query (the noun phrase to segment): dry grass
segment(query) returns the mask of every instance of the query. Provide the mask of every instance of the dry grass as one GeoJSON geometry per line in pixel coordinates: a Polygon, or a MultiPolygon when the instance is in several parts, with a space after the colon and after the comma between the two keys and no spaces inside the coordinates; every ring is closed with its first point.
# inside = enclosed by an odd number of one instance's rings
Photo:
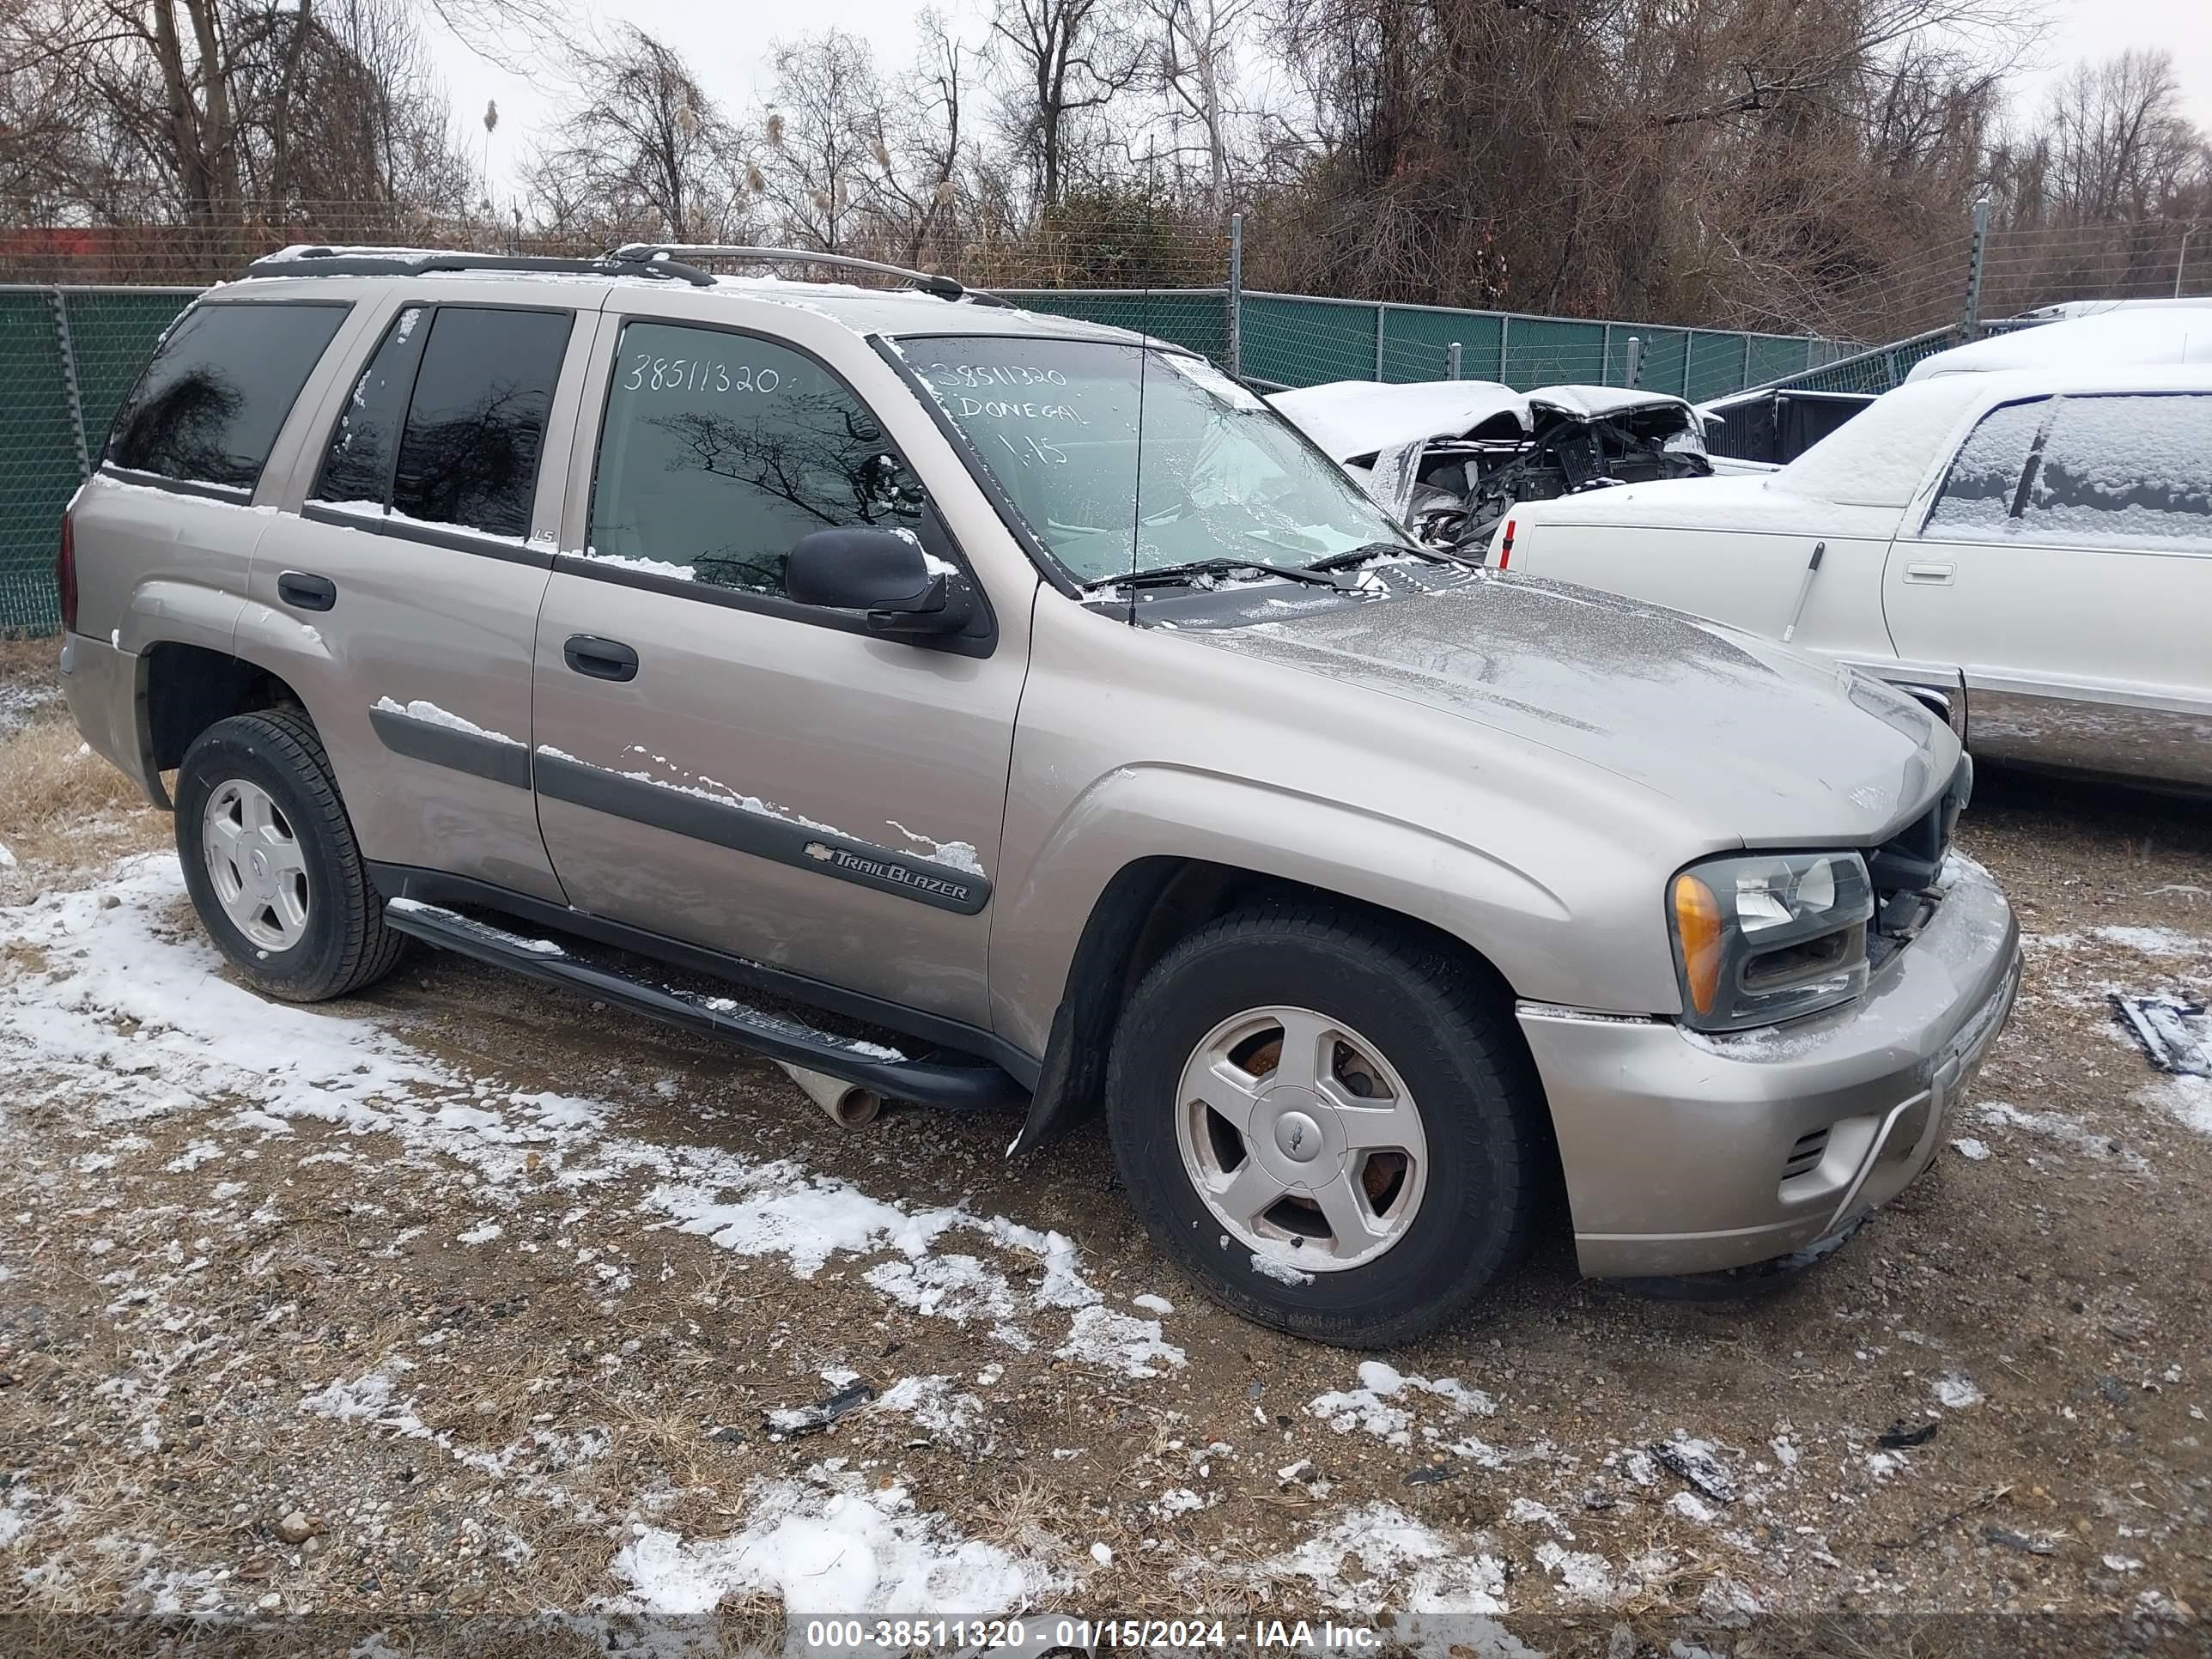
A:
{"type": "Polygon", "coordinates": [[[83,866],[167,843],[170,834],[167,819],[149,808],[137,790],[119,771],[86,749],[59,695],[57,642],[52,639],[0,638],[0,845],[9,848],[21,867],[11,872],[0,864],[0,875],[21,877],[38,866],[83,866]]]}
{"type": "Polygon", "coordinates": [[[53,637],[31,638],[0,634],[0,685],[16,679],[54,679],[60,641],[53,637]]]}
{"type": "Polygon", "coordinates": [[[0,840],[25,867],[43,864],[76,865],[163,845],[169,838],[168,819],[150,808],[137,788],[116,768],[87,750],[64,709],[46,708],[22,729],[0,738],[0,840]]]}

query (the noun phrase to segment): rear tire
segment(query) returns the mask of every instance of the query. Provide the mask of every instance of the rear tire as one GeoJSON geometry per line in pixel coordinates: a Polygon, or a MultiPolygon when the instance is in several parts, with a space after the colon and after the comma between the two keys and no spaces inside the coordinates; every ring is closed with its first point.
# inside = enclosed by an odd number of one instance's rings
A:
{"type": "Polygon", "coordinates": [[[1540,1187],[1544,1103],[1529,1060],[1487,975],[1445,941],[1319,906],[1276,902],[1222,917],[1180,943],[1149,971],[1127,1005],[1114,1040],[1108,1086],[1108,1123],[1117,1165],[1139,1218],[1156,1244],[1208,1293],[1247,1319],[1340,1346],[1376,1347],[1417,1340],[1457,1319],[1523,1250],[1540,1187]]]}
{"type": "Polygon", "coordinates": [[[358,990],[387,974],[399,958],[405,939],[383,926],[383,900],[370,882],[319,737],[302,713],[281,709],[228,717],[210,726],[191,743],[180,764],[175,795],[176,838],[185,883],[204,927],[242,976],[264,994],[291,1002],[319,1001],[358,990]]]}

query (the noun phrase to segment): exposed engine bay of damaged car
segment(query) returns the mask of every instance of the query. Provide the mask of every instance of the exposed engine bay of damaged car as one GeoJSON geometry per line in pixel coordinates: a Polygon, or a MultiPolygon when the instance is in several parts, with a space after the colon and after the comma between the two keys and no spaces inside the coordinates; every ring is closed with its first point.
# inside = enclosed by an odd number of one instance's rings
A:
{"type": "Polygon", "coordinates": [[[1479,556],[1494,526],[1513,505],[1628,483],[1708,476],[1714,470],[1704,441],[1704,419],[1688,402],[1671,395],[1616,387],[1561,386],[1521,392],[1495,382],[1453,380],[1409,384],[1343,381],[1273,393],[1268,401],[1356,477],[1385,510],[1428,545],[1479,556]]]}

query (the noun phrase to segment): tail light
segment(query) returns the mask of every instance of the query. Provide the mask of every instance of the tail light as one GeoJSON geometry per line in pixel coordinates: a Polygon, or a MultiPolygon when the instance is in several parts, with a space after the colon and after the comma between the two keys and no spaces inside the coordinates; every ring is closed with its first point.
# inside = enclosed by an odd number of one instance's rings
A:
{"type": "Polygon", "coordinates": [[[1509,518],[1505,523],[1500,541],[1498,568],[1502,570],[1509,568],[1510,556],[1514,545],[1516,526],[1516,521],[1509,518]]]}
{"type": "Polygon", "coordinates": [[[61,519],[59,545],[56,562],[56,578],[62,626],[66,631],[76,632],[77,625],[79,592],[74,547],[72,516],[65,511],[61,519]]]}

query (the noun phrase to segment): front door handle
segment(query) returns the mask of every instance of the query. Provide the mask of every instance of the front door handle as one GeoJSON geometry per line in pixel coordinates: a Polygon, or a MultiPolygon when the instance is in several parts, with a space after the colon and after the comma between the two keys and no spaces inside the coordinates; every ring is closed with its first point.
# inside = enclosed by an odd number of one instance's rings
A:
{"type": "Polygon", "coordinates": [[[1904,580],[1908,583],[1928,585],[1950,585],[1954,580],[1954,567],[1952,562],[1909,562],[1905,566],[1904,580]]]}
{"type": "Polygon", "coordinates": [[[285,604],[297,609],[327,612],[333,608],[337,595],[335,582],[323,576],[296,571],[286,571],[279,574],[276,584],[277,597],[285,604]]]}
{"type": "Polygon", "coordinates": [[[632,681],[638,672],[639,659],[635,649],[618,641],[593,635],[578,635],[568,637],[563,647],[564,660],[573,671],[593,678],[618,682],[632,681]]]}

